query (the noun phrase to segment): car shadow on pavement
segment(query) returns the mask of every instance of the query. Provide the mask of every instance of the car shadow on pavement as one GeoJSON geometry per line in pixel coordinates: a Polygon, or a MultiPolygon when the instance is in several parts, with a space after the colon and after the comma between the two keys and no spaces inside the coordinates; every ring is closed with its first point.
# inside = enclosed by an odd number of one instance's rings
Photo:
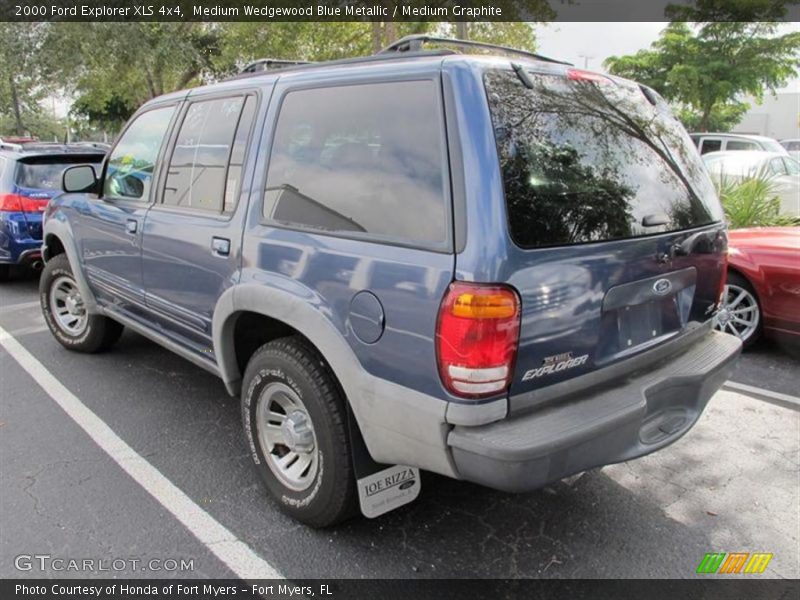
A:
{"type": "MultiPolygon", "coordinates": [[[[139,336],[127,331],[114,351],[93,356],[71,353],[58,346],[46,333],[27,338],[26,345],[73,392],[131,446],[226,527],[289,578],[431,577],[478,578],[534,577],[641,578],[692,577],[706,552],[741,550],[715,547],[719,528],[735,531],[747,515],[730,514],[725,520],[702,514],[680,520],[670,516],[671,504],[679,500],[687,472],[698,484],[711,489],[734,476],[747,481],[749,472],[732,472],[726,464],[711,469],[715,456],[728,452],[714,435],[705,440],[699,427],[673,446],[644,459],[589,473],[569,487],[561,486],[518,496],[426,473],[420,497],[410,505],[371,521],[360,517],[334,528],[314,531],[287,518],[266,495],[250,463],[242,434],[238,399],[228,397],[219,379],[139,336]],[[629,483],[621,469],[630,469],[629,483]],[[698,443],[704,446],[699,452],[691,449],[698,443]]],[[[743,551],[767,551],[771,549],[742,547],[743,551]]],[[[761,469],[758,463],[748,463],[748,469],[761,469]]]]}

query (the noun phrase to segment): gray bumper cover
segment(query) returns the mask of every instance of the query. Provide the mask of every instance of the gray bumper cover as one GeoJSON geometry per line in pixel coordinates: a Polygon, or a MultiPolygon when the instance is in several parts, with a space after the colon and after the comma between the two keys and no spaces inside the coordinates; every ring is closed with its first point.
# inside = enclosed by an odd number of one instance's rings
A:
{"type": "Polygon", "coordinates": [[[741,350],[741,343],[736,337],[712,331],[679,355],[667,360],[649,371],[632,374],[627,379],[589,394],[584,394],[535,411],[480,427],[456,427],[449,433],[448,440],[460,478],[505,491],[522,492],[539,488],[549,483],[594,467],[624,461],[650,453],[677,440],[694,425],[711,397],[728,377],[741,350]]]}

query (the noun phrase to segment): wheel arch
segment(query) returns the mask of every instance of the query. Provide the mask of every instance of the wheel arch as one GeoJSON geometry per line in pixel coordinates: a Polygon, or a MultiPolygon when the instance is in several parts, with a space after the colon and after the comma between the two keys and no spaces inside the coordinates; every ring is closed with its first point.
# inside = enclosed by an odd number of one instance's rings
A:
{"type": "Polygon", "coordinates": [[[88,311],[92,313],[100,313],[95,297],[88,284],[83,271],[79,252],[68,220],[52,215],[46,220],[43,235],[43,250],[42,255],[45,263],[52,258],[61,254],[66,254],[80,292],[88,311]]]}
{"type": "Polygon", "coordinates": [[[220,374],[229,393],[235,396],[241,391],[241,381],[248,358],[260,345],[274,339],[291,335],[299,335],[325,362],[347,397],[355,393],[353,377],[357,377],[360,366],[352,350],[344,339],[341,332],[315,307],[311,306],[306,299],[300,298],[288,292],[271,287],[254,284],[240,284],[229,289],[221,296],[215,309],[212,324],[213,347],[220,374]],[[243,336],[248,334],[251,341],[243,341],[243,336]],[[256,334],[251,333],[258,327],[256,334]]]}

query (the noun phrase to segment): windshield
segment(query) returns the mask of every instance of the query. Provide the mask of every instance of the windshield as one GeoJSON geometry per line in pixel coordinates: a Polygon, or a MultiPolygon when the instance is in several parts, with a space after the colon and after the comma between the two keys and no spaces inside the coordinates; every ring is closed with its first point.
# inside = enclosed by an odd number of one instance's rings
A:
{"type": "Polygon", "coordinates": [[[100,167],[103,157],[99,155],[84,156],[37,157],[33,159],[29,159],[24,162],[20,162],[16,174],[16,184],[20,187],[45,190],[60,190],[62,174],[67,167],[77,164],[90,164],[94,167],[96,172],[100,172],[100,167]]]}
{"type": "Polygon", "coordinates": [[[564,76],[529,74],[530,90],[513,71],[492,70],[484,74],[503,178],[510,232],[515,242],[523,248],[582,243],[633,237],[691,228],[722,220],[722,212],[711,182],[687,133],[659,100],[655,107],[638,86],[570,79],[564,76]]]}
{"type": "Polygon", "coordinates": [[[766,151],[775,152],[782,154],[786,154],[786,149],[780,143],[775,140],[766,139],[761,141],[762,146],[766,151]]]}

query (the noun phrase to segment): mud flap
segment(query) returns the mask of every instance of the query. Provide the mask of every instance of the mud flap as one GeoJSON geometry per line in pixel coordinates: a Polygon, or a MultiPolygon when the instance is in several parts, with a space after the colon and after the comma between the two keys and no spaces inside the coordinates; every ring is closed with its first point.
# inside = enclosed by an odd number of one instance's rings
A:
{"type": "Polygon", "coordinates": [[[352,453],[353,466],[357,481],[360,508],[363,515],[368,518],[374,518],[407,504],[416,499],[420,492],[421,482],[419,469],[401,465],[388,465],[375,462],[368,451],[355,418],[348,405],[348,429],[352,453]]]}

